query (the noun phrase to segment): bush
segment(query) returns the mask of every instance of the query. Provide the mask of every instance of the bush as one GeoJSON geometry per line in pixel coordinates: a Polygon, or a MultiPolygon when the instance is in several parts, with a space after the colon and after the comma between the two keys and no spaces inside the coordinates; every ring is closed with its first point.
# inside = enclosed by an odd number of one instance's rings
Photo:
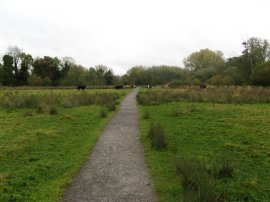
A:
{"type": "Polygon", "coordinates": [[[164,127],[158,122],[156,122],[151,124],[150,129],[148,133],[148,137],[150,138],[151,145],[154,149],[159,150],[166,149],[167,147],[167,145],[165,136],[165,132],[164,127]]]}
{"type": "Polygon", "coordinates": [[[253,72],[251,76],[253,83],[256,85],[269,86],[270,84],[270,61],[268,61],[266,62],[256,66],[254,71],[253,72]]]}
{"type": "Polygon", "coordinates": [[[116,106],[115,103],[108,103],[107,102],[106,107],[108,110],[109,111],[115,111],[116,110],[116,106]]]}
{"type": "Polygon", "coordinates": [[[210,202],[219,201],[219,198],[215,192],[215,184],[214,182],[208,174],[207,172],[206,165],[200,161],[196,159],[181,158],[176,160],[176,169],[178,174],[181,175],[182,179],[183,195],[183,201],[198,202],[210,202]]]}
{"type": "Polygon", "coordinates": [[[99,114],[101,118],[105,118],[107,115],[107,110],[103,108],[101,109],[99,114]]]}
{"type": "Polygon", "coordinates": [[[55,106],[51,106],[49,112],[50,115],[57,115],[58,113],[57,108],[55,106]]]}

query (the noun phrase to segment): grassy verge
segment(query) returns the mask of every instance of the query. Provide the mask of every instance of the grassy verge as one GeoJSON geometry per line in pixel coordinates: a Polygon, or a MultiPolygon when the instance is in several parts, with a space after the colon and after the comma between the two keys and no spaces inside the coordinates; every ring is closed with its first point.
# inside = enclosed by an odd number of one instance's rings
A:
{"type": "MultiPolygon", "coordinates": [[[[102,130],[106,123],[110,118],[115,107],[111,108],[105,105],[97,105],[73,107],[65,108],[58,105],[39,110],[32,107],[26,108],[16,108],[14,104],[9,110],[0,107],[0,201],[59,201],[62,195],[64,190],[86,160],[90,150],[97,140],[102,130]]],[[[123,94],[128,92],[121,92],[121,96],[117,97],[118,101],[123,94]]]]}
{"type": "Polygon", "coordinates": [[[174,102],[157,105],[139,106],[140,116],[141,138],[145,149],[145,153],[147,161],[154,183],[160,201],[254,201],[270,201],[270,178],[269,174],[270,166],[270,138],[269,134],[270,128],[270,106],[267,104],[245,104],[241,105],[186,102],[174,102]],[[162,124],[165,130],[166,144],[168,148],[161,150],[155,149],[151,144],[151,140],[149,136],[149,132],[153,122],[157,122],[162,124]]]}

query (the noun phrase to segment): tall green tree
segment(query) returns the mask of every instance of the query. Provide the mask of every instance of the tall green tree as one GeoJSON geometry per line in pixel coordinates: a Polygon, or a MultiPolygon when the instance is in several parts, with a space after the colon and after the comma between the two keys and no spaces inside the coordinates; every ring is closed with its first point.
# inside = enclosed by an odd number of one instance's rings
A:
{"type": "Polygon", "coordinates": [[[192,53],[187,57],[183,61],[186,68],[190,70],[193,74],[203,82],[210,78],[215,74],[220,71],[222,71],[223,66],[224,68],[225,61],[223,57],[223,53],[220,51],[213,51],[209,49],[201,49],[200,51],[192,53]]]}
{"type": "Polygon", "coordinates": [[[21,66],[18,73],[17,80],[17,84],[20,85],[27,85],[28,79],[30,75],[29,73],[31,65],[33,64],[33,59],[31,55],[29,54],[22,53],[21,56],[21,66]]]}
{"type": "Polygon", "coordinates": [[[49,77],[50,81],[51,79],[51,84],[55,86],[59,84],[58,83],[60,78],[60,62],[61,62],[57,57],[53,58],[48,56],[44,56],[43,58],[39,58],[34,61],[33,66],[33,74],[34,74],[41,77],[44,81],[45,77],[47,81],[49,77]]]}
{"type": "Polygon", "coordinates": [[[3,66],[0,62],[0,85],[2,85],[3,73],[3,66]]]}
{"type": "Polygon", "coordinates": [[[270,85],[270,61],[269,61],[262,63],[256,66],[256,67],[252,73],[252,76],[251,76],[253,84],[257,85],[268,86],[270,85]]]}
{"type": "Polygon", "coordinates": [[[107,86],[108,85],[112,85],[113,84],[113,80],[114,76],[112,70],[107,70],[109,71],[105,72],[104,77],[106,81],[107,86]]]}
{"type": "Polygon", "coordinates": [[[104,65],[97,65],[96,67],[95,65],[96,72],[98,79],[98,85],[104,85],[106,84],[105,75],[108,70],[108,67],[104,65]]]}
{"type": "Polygon", "coordinates": [[[18,48],[18,46],[9,46],[8,48],[7,55],[8,55],[12,56],[13,60],[14,72],[15,81],[15,85],[17,85],[19,81],[18,80],[20,64],[21,61],[22,49],[18,48]]]}
{"type": "Polygon", "coordinates": [[[3,58],[2,76],[2,84],[5,85],[9,86],[14,85],[15,85],[15,76],[13,72],[14,72],[13,59],[13,57],[9,55],[4,55],[3,58]]]}
{"type": "Polygon", "coordinates": [[[268,41],[267,40],[254,37],[251,38],[247,40],[248,41],[243,42],[244,49],[243,54],[244,55],[248,58],[250,64],[249,67],[251,68],[250,72],[252,72],[255,68],[258,65],[265,62],[267,58],[268,60],[270,56],[270,46],[268,41]]]}

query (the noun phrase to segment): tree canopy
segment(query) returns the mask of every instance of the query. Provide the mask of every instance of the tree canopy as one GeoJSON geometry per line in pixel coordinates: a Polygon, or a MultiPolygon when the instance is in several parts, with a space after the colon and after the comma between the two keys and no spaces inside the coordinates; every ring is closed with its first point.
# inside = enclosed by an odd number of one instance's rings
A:
{"type": "Polygon", "coordinates": [[[12,86],[25,85],[50,86],[57,86],[62,85],[66,86],[81,85],[119,85],[123,84],[134,85],[162,85],[166,84],[177,85],[197,85],[201,83],[206,83],[216,85],[270,85],[269,61],[270,59],[270,46],[268,40],[252,37],[242,43],[243,49],[242,54],[229,58],[224,58],[222,51],[213,50],[206,48],[192,53],[183,60],[184,68],[164,65],[147,67],[145,66],[135,66],[130,68],[125,75],[121,76],[115,75],[112,69],[102,64],[87,68],[81,65],[76,63],[74,59],[70,57],[65,57],[61,58],[48,56],[33,58],[31,54],[25,52],[16,46],[10,46],[4,55],[0,64],[0,85],[12,86]]]}

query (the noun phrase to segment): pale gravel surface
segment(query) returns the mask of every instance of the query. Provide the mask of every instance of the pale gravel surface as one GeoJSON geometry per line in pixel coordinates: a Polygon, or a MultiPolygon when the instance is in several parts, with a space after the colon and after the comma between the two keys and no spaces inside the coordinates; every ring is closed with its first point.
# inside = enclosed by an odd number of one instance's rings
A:
{"type": "Polygon", "coordinates": [[[66,191],[62,200],[65,202],[73,202],[100,201],[104,202],[111,201],[133,201],[157,201],[157,199],[151,182],[150,181],[144,157],[143,149],[139,139],[138,114],[136,104],[136,95],[139,89],[137,88],[132,91],[122,102],[119,109],[105,128],[103,133],[94,147],[89,158],[84,166],[78,174],[71,186],[66,191]]]}

